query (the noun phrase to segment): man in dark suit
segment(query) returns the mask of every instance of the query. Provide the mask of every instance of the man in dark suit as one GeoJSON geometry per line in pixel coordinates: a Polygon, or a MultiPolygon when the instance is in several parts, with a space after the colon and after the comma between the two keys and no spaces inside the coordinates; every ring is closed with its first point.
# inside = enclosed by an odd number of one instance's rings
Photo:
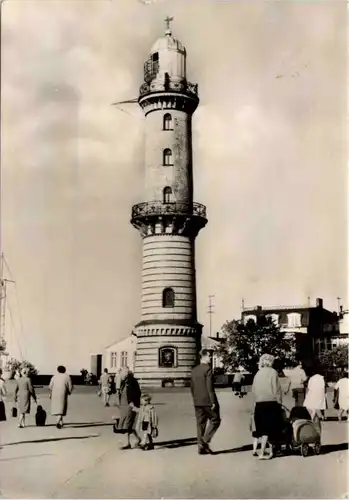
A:
{"type": "Polygon", "coordinates": [[[212,453],[209,444],[215,433],[219,427],[221,422],[219,408],[219,404],[214,389],[211,365],[211,352],[204,348],[201,352],[201,363],[193,369],[191,379],[191,390],[194,404],[197,423],[198,451],[199,454],[208,454],[212,453]],[[205,428],[209,420],[209,426],[205,428]]]}

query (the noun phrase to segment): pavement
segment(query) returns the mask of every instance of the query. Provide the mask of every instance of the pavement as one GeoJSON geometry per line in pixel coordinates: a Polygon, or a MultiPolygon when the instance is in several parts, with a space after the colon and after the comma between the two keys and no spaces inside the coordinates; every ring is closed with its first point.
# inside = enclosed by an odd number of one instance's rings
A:
{"type": "MultiPolygon", "coordinates": [[[[303,458],[299,454],[279,457],[268,461],[261,461],[252,456],[249,423],[252,400],[250,392],[242,399],[235,397],[229,389],[217,389],[221,409],[222,423],[212,443],[213,455],[197,455],[196,427],[190,392],[186,389],[168,389],[154,392],[153,396],[160,422],[155,451],[120,450],[124,436],[112,432],[112,417],[118,414],[117,406],[104,407],[94,388],[77,387],[69,401],[69,411],[64,429],[56,430],[54,418],[48,414],[47,426],[35,427],[33,410],[24,429],[17,428],[17,421],[10,416],[11,402],[7,404],[8,422],[0,422],[0,497],[5,498],[185,498],[348,498],[348,422],[336,422],[334,409],[327,410],[329,419],[323,425],[321,454],[303,458]]],[[[49,411],[47,388],[37,390],[39,403],[49,411]]],[[[293,403],[287,398],[284,403],[290,408],[293,403]]]]}

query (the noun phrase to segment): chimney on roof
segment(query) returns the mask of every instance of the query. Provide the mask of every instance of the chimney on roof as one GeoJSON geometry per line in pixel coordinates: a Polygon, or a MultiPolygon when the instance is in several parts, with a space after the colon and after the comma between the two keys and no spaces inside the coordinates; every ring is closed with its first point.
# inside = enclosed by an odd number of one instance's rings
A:
{"type": "Polygon", "coordinates": [[[317,298],[316,301],[316,307],[319,308],[323,308],[323,299],[321,298],[317,298]]]}
{"type": "Polygon", "coordinates": [[[216,332],[216,338],[219,339],[219,332],[216,332]]]}

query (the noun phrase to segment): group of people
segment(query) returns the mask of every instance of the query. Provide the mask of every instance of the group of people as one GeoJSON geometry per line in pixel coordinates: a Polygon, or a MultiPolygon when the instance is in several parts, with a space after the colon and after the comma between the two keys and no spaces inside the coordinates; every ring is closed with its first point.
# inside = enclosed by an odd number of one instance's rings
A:
{"type": "MultiPolygon", "coordinates": [[[[325,379],[318,369],[313,367],[306,375],[301,365],[284,372],[275,370],[275,357],[269,354],[264,354],[259,359],[258,370],[253,379],[252,390],[254,401],[251,423],[253,442],[253,454],[262,459],[269,459],[273,455],[270,443],[277,442],[284,426],[285,416],[282,405],[284,395],[291,391],[296,406],[304,406],[312,419],[324,419],[327,406],[325,379]],[[256,452],[260,443],[260,454],[256,452]]],[[[149,450],[154,448],[153,439],[158,436],[158,418],[149,393],[142,394],[139,384],[133,374],[128,368],[120,369],[113,382],[106,368],[99,381],[100,390],[105,406],[109,405],[110,394],[116,392],[120,414],[115,419],[114,432],[125,434],[126,439],[122,449],[138,448],[149,450]],[[112,392],[112,383],[116,385],[112,392]],[[136,440],[132,444],[132,437],[136,440]]],[[[215,391],[211,363],[212,352],[204,348],[201,352],[201,362],[192,370],[191,381],[191,392],[196,416],[198,452],[200,455],[211,454],[210,443],[221,423],[219,402],[215,391]]],[[[56,416],[56,425],[59,430],[64,426],[63,417],[67,414],[68,398],[73,389],[71,378],[66,372],[65,367],[60,365],[49,383],[49,394],[51,401],[51,415],[56,416]]],[[[31,398],[38,406],[36,394],[27,369],[22,369],[15,386],[14,399],[18,409],[19,417],[18,427],[25,428],[25,417],[30,412],[31,398]]],[[[335,385],[334,400],[340,421],[349,408],[349,381],[347,370],[335,385]]],[[[4,397],[6,393],[6,387],[0,370],[0,420],[6,420],[4,397]]]]}
{"type": "MultiPolygon", "coordinates": [[[[291,390],[296,406],[302,406],[306,408],[312,420],[317,419],[324,420],[327,406],[325,379],[317,367],[311,367],[306,375],[300,364],[287,372],[282,385],[278,372],[274,367],[275,357],[266,353],[259,358],[258,370],[253,379],[252,390],[254,405],[250,427],[252,432],[253,442],[253,454],[261,459],[270,459],[273,455],[273,450],[269,443],[277,443],[280,438],[285,427],[285,412],[282,405],[284,395],[291,390]],[[260,443],[260,454],[256,452],[260,443]]],[[[218,399],[215,393],[211,365],[211,353],[204,348],[201,353],[201,363],[192,370],[191,389],[195,410],[197,429],[198,454],[212,454],[210,443],[221,422],[218,399]]],[[[338,417],[341,421],[344,411],[348,414],[349,406],[349,385],[348,372],[344,372],[342,376],[335,386],[335,399],[339,413],[338,417]]]]}
{"type": "MultiPolygon", "coordinates": [[[[51,379],[49,385],[49,396],[51,400],[51,415],[56,416],[56,427],[60,430],[63,426],[63,417],[67,414],[68,402],[68,397],[72,392],[73,388],[71,378],[66,372],[66,368],[60,364],[57,369],[57,373],[51,379]]],[[[26,424],[26,415],[30,413],[31,409],[31,399],[37,406],[39,412],[44,413],[42,406],[38,405],[38,401],[36,393],[29,375],[28,369],[24,368],[19,371],[14,390],[13,407],[13,414],[18,414],[18,428],[24,428],[26,424]]],[[[0,375],[0,420],[6,420],[6,411],[4,402],[4,398],[7,394],[5,382],[2,376],[2,369],[0,375]]]]}

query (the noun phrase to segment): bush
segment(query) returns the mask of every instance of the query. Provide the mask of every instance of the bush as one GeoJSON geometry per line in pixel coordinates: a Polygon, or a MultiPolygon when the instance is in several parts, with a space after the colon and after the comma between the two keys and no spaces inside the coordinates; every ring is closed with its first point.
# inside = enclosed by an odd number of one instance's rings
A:
{"type": "Polygon", "coordinates": [[[29,370],[29,374],[28,372],[29,377],[32,377],[38,374],[38,371],[33,364],[26,360],[20,361],[14,358],[12,358],[5,364],[5,369],[11,373],[10,379],[11,378],[13,379],[17,371],[19,371],[25,368],[29,370]]]}

